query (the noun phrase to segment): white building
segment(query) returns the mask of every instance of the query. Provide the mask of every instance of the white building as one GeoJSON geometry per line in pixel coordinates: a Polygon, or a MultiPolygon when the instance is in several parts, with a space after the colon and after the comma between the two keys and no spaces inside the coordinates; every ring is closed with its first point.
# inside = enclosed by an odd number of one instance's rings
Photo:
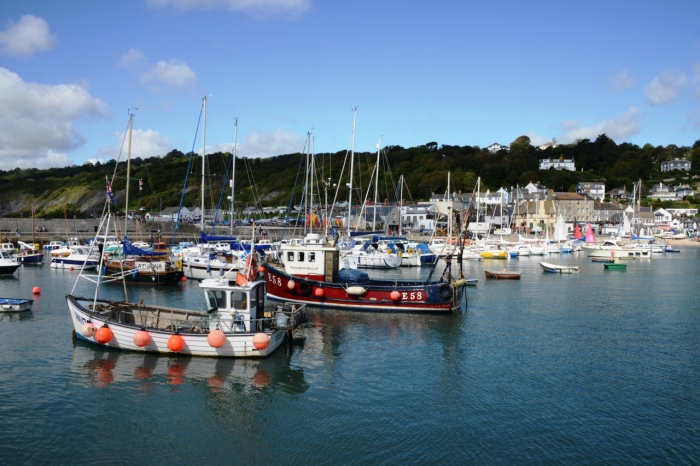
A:
{"type": "Polygon", "coordinates": [[[540,170],[546,170],[550,168],[553,168],[557,170],[564,170],[575,171],[575,164],[573,159],[555,158],[549,158],[547,159],[541,159],[539,167],[540,170]]]}
{"type": "Polygon", "coordinates": [[[689,171],[691,168],[691,162],[687,160],[681,159],[674,159],[670,161],[665,161],[661,163],[661,171],[664,172],[675,170],[682,170],[689,171]]]}
{"type": "Polygon", "coordinates": [[[501,150],[509,151],[509,146],[502,145],[499,143],[495,142],[493,143],[487,147],[488,151],[492,153],[495,153],[501,150]]]}
{"type": "Polygon", "coordinates": [[[605,197],[605,184],[597,182],[579,182],[575,188],[575,192],[582,195],[586,194],[594,199],[598,199],[603,200],[605,197]]]}

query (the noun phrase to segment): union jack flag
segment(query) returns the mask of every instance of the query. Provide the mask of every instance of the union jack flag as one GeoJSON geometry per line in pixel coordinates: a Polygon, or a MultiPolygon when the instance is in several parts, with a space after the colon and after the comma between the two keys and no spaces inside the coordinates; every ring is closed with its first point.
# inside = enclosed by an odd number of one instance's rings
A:
{"type": "Polygon", "coordinates": [[[114,198],[112,189],[111,184],[107,178],[106,176],[106,190],[107,200],[108,204],[116,205],[114,198]]]}

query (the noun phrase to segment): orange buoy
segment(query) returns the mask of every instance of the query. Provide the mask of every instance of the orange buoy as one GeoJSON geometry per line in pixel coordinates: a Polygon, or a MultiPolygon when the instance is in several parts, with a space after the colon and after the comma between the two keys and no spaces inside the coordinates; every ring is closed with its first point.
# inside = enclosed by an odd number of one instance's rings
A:
{"type": "Polygon", "coordinates": [[[254,335],[253,340],[253,345],[256,349],[261,350],[266,349],[269,345],[270,337],[265,333],[259,332],[254,335]]]}
{"type": "Polygon", "coordinates": [[[74,267],[72,266],[68,269],[71,271],[75,270],[74,269],[74,267]]]}
{"type": "Polygon", "coordinates": [[[181,278],[181,282],[185,282],[187,281],[187,277],[183,275],[181,278]]]}
{"type": "Polygon", "coordinates": [[[81,335],[82,335],[87,338],[90,338],[94,336],[97,331],[97,328],[94,323],[93,323],[89,321],[82,325],[82,326],[80,330],[81,335]]]}
{"type": "Polygon", "coordinates": [[[139,347],[144,347],[150,343],[151,337],[149,333],[145,329],[141,329],[134,334],[133,339],[135,345],[139,347]]]}
{"type": "Polygon", "coordinates": [[[296,284],[294,281],[295,280],[289,280],[287,284],[287,286],[289,290],[293,290],[295,288],[296,284]]]}
{"type": "Polygon", "coordinates": [[[399,301],[401,298],[401,293],[396,290],[395,290],[391,292],[390,296],[391,300],[395,301],[399,301]]]}
{"type": "Polygon", "coordinates": [[[112,340],[113,334],[112,330],[105,324],[105,325],[101,327],[96,331],[95,335],[95,339],[99,344],[105,344],[112,340]]]}
{"type": "Polygon", "coordinates": [[[320,288],[317,288],[314,292],[315,296],[320,298],[324,296],[325,292],[324,293],[324,289],[320,288]]]}
{"type": "Polygon", "coordinates": [[[38,286],[34,286],[32,290],[33,294],[40,294],[41,292],[41,288],[38,286]]]}
{"type": "Polygon", "coordinates": [[[170,350],[174,352],[180,352],[184,346],[184,340],[180,334],[176,333],[171,335],[168,341],[167,345],[170,350]]]}
{"type": "Polygon", "coordinates": [[[207,337],[207,341],[210,346],[214,348],[219,348],[223,346],[226,340],[226,336],[225,336],[224,332],[219,329],[214,329],[207,337]]]}
{"type": "Polygon", "coordinates": [[[258,267],[258,271],[260,274],[264,274],[266,270],[266,267],[262,265],[258,267]]]}

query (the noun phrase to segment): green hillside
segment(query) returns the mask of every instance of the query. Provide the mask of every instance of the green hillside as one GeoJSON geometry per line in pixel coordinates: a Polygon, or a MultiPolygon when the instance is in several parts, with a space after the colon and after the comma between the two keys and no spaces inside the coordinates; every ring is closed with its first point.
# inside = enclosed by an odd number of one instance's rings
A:
{"type": "MultiPolygon", "coordinates": [[[[391,146],[384,148],[380,174],[380,201],[392,200],[399,175],[404,175],[408,189],[404,191],[404,199],[416,201],[428,199],[431,194],[445,192],[449,170],[453,191],[471,192],[479,176],[484,189],[496,190],[500,187],[522,186],[536,181],[556,191],[572,191],[579,181],[605,181],[607,190],[625,187],[629,190],[640,178],[647,188],[662,179],[693,186],[700,169],[700,139],[691,147],[618,144],[603,134],[594,141],[588,140],[541,150],[531,145],[528,137],[522,136],[511,143],[510,150],[492,153],[480,147],[440,145],[436,142],[410,148],[391,146]],[[539,161],[545,159],[574,159],[577,171],[539,170],[539,161]],[[692,171],[660,173],[660,162],[683,157],[693,163],[692,171]]],[[[119,208],[124,209],[126,181],[126,162],[111,162],[47,169],[17,169],[0,172],[0,215],[11,217],[30,216],[33,201],[37,217],[58,218],[66,216],[82,218],[101,212],[104,203],[106,178],[114,178],[113,188],[119,208]]],[[[183,203],[187,206],[200,206],[202,158],[175,150],[162,157],[131,160],[130,209],[154,212],[183,203]],[[183,187],[187,176],[188,181],[183,198],[183,187]],[[141,191],[138,180],[144,182],[141,191]]],[[[250,206],[280,206],[289,204],[295,186],[294,204],[299,202],[304,179],[306,155],[297,153],[262,159],[236,159],[235,197],[238,210],[250,206]]],[[[225,197],[231,195],[228,183],[224,184],[230,159],[229,153],[214,153],[206,156],[205,208],[215,208],[224,190],[222,208],[231,208],[225,197]]],[[[340,186],[336,197],[340,201],[347,200],[347,167],[341,181],[339,176],[348,155],[343,152],[316,154],[316,191],[325,189],[322,180],[330,180],[329,203],[335,195],[334,183],[340,186]]],[[[355,153],[354,197],[358,204],[364,198],[376,159],[376,153],[355,153]]]]}

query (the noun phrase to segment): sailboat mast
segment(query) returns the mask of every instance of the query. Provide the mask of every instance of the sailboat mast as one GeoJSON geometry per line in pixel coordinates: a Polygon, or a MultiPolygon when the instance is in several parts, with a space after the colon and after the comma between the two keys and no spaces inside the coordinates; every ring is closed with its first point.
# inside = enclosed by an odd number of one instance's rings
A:
{"type": "Polygon", "coordinates": [[[376,231],[376,219],[377,213],[378,181],[379,169],[380,157],[381,141],[381,137],[377,145],[377,160],[375,170],[376,170],[375,177],[374,205],[373,226],[373,231],[376,231]]]}
{"type": "Polygon", "coordinates": [[[132,136],[133,120],[134,114],[131,112],[129,120],[129,130],[127,158],[126,192],[125,207],[124,230],[124,234],[127,235],[127,225],[129,213],[128,209],[129,205],[129,195],[130,173],[130,163],[132,143],[132,136]]]}
{"type": "Polygon", "coordinates": [[[230,182],[231,190],[231,216],[230,235],[233,236],[234,217],[235,207],[235,169],[236,153],[237,139],[238,123],[236,117],[234,128],[234,139],[232,155],[232,173],[230,182]]]}
{"type": "Polygon", "coordinates": [[[207,98],[205,95],[203,98],[203,129],[202,133],[203,137],[202,154],[202,169],[201,192],[201,208],[200,227],[201,231],[204,231],[204,209],[205,205],[204,201],[205,189],[205,168],[206,146],[206,104],[207,98]]]}
{"type": "Polygon", "coordinates": [[[309,156],[310,160],[309,181],[309,233],[313,233],[313,202],[314,196],[313,192],[314,178],[314,160],[315,138],[311,138],[310,134],[309,132],[310,143],[310,147],[309,156]]]}
{"type": "Polygon", "coordinates": [[[350,235],[350,230],[352,207],[353,207],[352,202],[353,178],[354,159],[355,143],[356,120],[357,108],[354,108],[353,124],[351,150],[350,170],[350,174],[348,186],[349,190],[348,201],[348,217],[347,224],[348,238],[350,235]]]}
{"type": "Polygon", "coordinates": [[[400,193],[399,214],[399,219],[398,236],[402,236],[402,224],[403,202],[403,175],[401,175],[399,180],[400,186],[400,193]]]}

